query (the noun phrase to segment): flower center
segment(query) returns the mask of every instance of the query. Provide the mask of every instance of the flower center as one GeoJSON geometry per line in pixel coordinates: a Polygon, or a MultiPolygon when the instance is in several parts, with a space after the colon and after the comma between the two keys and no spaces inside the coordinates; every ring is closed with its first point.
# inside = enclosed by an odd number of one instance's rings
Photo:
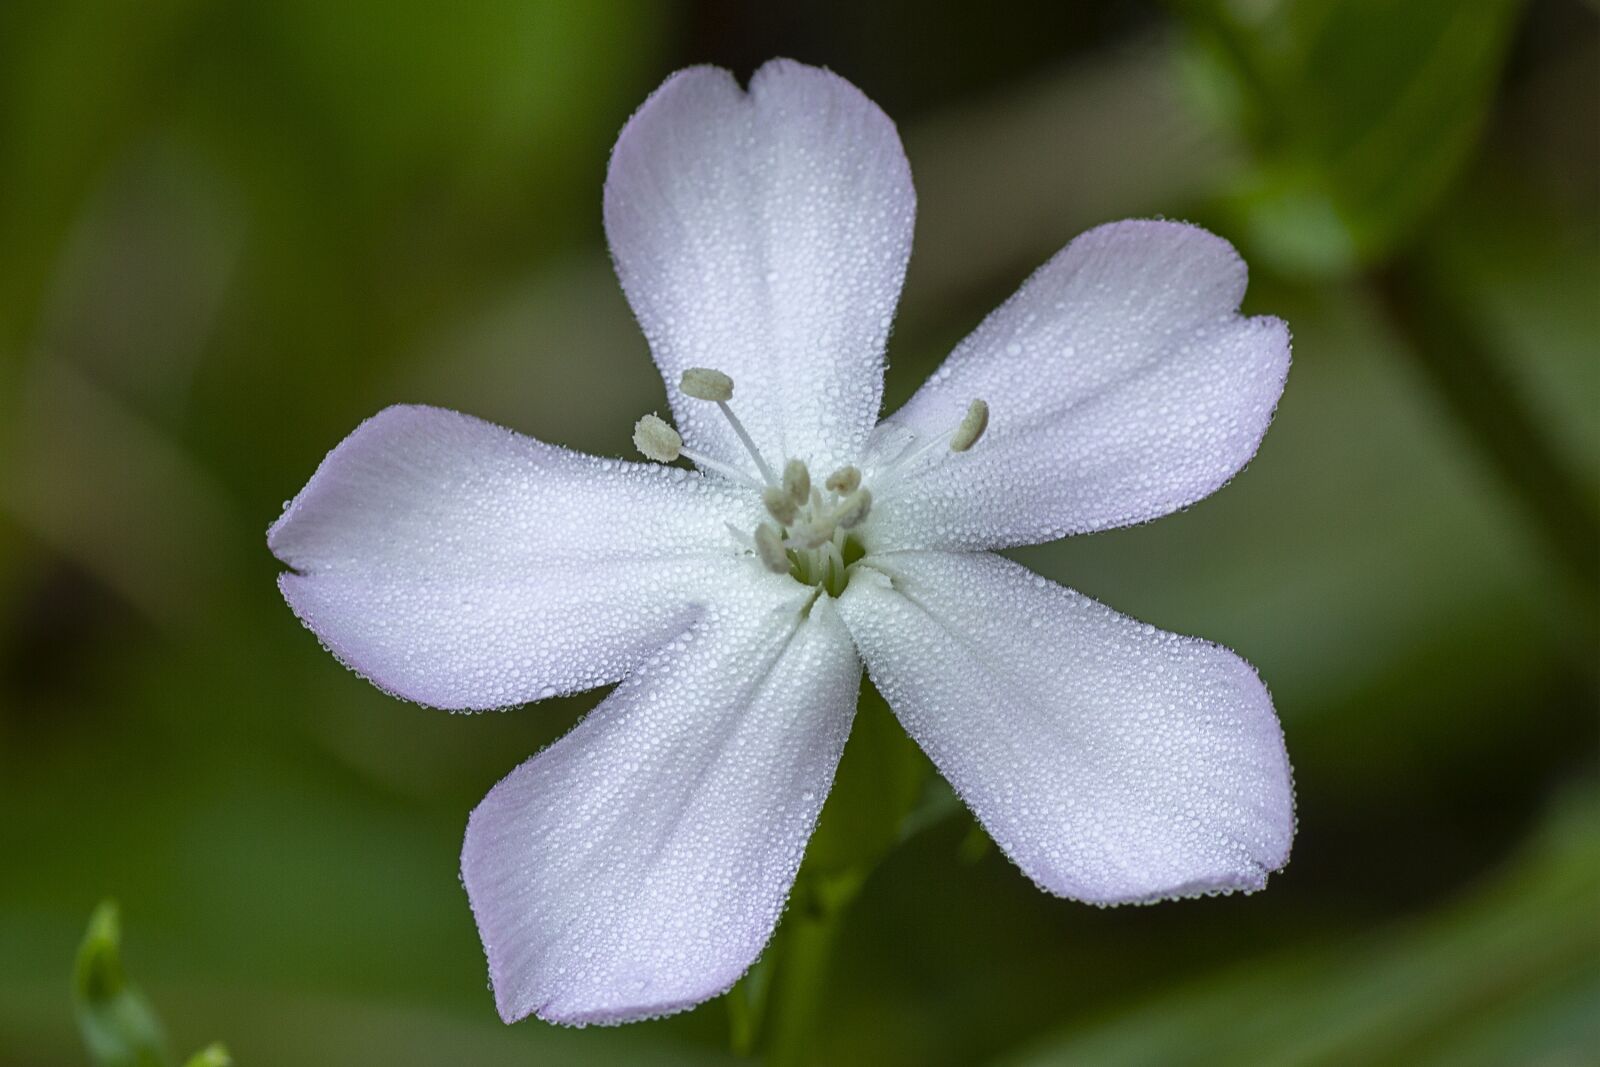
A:
{"type": "MultiPolygon", "coordinates": [[[[730,406],[734,381],[721,371],[693,367],[682,374],[679,388],[689,397],[717,404],[762,477],[759,483],[737,468],[685,448],[680,433],[655,414],[643,416],[635,426],[634,443],[648,459],[667,464],[681,457],[759,492],[769,519],[758,524],[753,532],[735,531],[741,542],[765,568],[836,597],[845,590],[850,566],[866,554],[854,532],[871,513],[873,499],[856,466],[844,466],[829,475],[820,488],[814,485],[807,464],[793,457],[783,466],[781,477],[774,472],[730,406]]],[[[931,451],[946,443],[953,453],[969,450],[987,428],[988,408],[983,400],[974,400],[958,426],[904,452],[883,473],[887,478],[908,475],[931,451]]]]}
{"type": "Polygon", "coordinates": [[[866,553],[852,532],[869,514],[873,501],[869,490],[861,486],[860,471],[850,465],[832,473],[820,489],[814,486],[806,464],[793,458],[785,466],[781,482],[764,487],[761,498],[771,520],[758,524],[752,536],[754,551],[763,565],[776,573],[787,573],[803,584],[819,587],[834,597],[844,592],[849,566],[866,553]]]}

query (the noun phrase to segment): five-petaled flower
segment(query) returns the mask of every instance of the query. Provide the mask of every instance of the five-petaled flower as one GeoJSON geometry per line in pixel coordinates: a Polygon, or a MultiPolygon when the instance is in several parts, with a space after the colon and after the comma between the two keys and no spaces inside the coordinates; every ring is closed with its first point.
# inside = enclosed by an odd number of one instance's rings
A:
{"type": "Polygon", "coordinates": [[[849,82],[821,69],[775,60],[742,88],[726,71],[701,66],[671,76],[627,123],[611,156],[603,218],[618,274],[667,384],[676,427],[649,415],[635,429],[648,464],[587,457],[448,410],[403,405],[379,412],[334,449],[268,534],[289,605],[341,661],[394,695],[448,709],[492,709],[621,682],[573,731],[501,780],[470,817],[461,866],[503,1018],[611,1024],[683,1010],[729,989],[760,953],[776,925],[851,727],[863,665],[901,721],[1008,856],[1047,892],[1103,905],[1257,888],[1287,860],[1293,829],[1291,773],[1269,695],[1252,668],[1225,648],[1142,625],[991,552],[1151,520],[1207,497],[1254,455],[1283,388],[1291,346],[1283,321],[1239,315],[1247,268],[1226,241],[1179,222],[1126,220],[1076,238],[980,325],[902,409],[878,423],[887,337],[911,247],[915,200],[908,165],[891,121],[849,82]]]}

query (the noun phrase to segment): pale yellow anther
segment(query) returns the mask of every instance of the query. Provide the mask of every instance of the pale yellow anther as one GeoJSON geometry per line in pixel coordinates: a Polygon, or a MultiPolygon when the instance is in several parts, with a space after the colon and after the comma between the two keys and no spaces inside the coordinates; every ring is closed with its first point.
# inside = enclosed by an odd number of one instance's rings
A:
{"type": "Polygon", "coordinates": [[[730,400],[733,395],[733,379],[723,372],[706,368],[689,368],[684,371],[680,380],[680,387],[683,393],[693,398],[720,403],[730,400]]]}
{"type": "Polygon", "coordinates": [[[841,496],[849,494],[859,487],[861,480],[860,470],[853,466],[847,466],[836,471],[827,478],[825,485],[828,490],[841,496]]]}
{"type": "Polygon", "coordinates": [[[869,514],[872,503],[871,492],[864,488],[859,488],[847,496],[836,513],[835,520],[838,526],[847,529],[859,525],[869,514]]]}
{"type": "Polygon", "coordinates": [[[784,468],[783,477],[783,489],[797,506],[806,502],[811,492],[811,487],[809,471],[804,462],[798,459],[790,459],[784,468]]]}
{"type": "Polygon", "coordinates": [[[785,574],[790,571],[790,562],[777,529],[768,523],[762,523],[755,529],[754,542],[757,554],[765,567],[774,573],[785,574]]]}
{"type": "Polygon", "coordinates": [[[964,452],[970,449],[983,435],[988,425],[989,411],[987,403],[980,399],[973,399],[964,417],[952,436],[949,445],[951,452],[964,452]]]}
{"type": "Polygon", "coordinates": [[[656,415],[650,414],[639,419],[634,430],[633,441],[640,452],[651,460],[662,463],[670,463],[680,456],[682,448],[682,438],[676,430],[656,415]]]}
{"type": "Polygon", "coordinates": [[[792,495],[780,486],[768,486],[763,490],[762,500],[770,515],[782,526],[789,526],[794,522],[798,509],[798,504],[792,495]]]}

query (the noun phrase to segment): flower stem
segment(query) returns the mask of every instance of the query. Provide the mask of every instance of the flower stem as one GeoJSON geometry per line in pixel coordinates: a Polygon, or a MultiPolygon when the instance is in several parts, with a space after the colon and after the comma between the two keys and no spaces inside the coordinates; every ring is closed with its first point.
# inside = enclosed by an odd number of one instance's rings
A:
{"type": "MultiPolygon", "coordinates": [[[[927,822],[919,813],[930,766],[873,687],[863,686],[861,705],[831,790],[792,890],[789,905],[772,940],[756,964],[727,996],[731,1047],[737,1055],[758,1056],[777,1067],[820,1060],[812,1046],[825,987],[832,973],[832,959],[847,913],[874,868],[906,835],[927,822]]],[[[855,562],[848,539],[840,556],[843,563],[855,562]]]]}
{"type": "Polygon", "coordinates": [[[766,1008],[765,1039],[760,1044],[764,1060],[772,1067],[779,1067],[816,1061],[809,1047],[820,1002],[844,917],[865,879],[863,874],[805,879],[796,886],[795,898],[783,922],[779,970],[770,980],[766,1008]]]}

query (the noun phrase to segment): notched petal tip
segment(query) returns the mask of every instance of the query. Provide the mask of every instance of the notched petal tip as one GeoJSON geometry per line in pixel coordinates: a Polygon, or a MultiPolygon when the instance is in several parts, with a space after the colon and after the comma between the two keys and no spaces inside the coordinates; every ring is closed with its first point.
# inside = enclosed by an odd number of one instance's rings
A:
{"type": "MultiPolygon", "coordinates": [[[[1244,318],[1239,312],[1248,282],[1246,265],[1229,241],[1196,226],[1159,218],[1108,222],[1079,236],[1046,263],[957,347],[945,364],[888,423],[925,438],[944,430],[973,396],[986,397],[1004,412],[1006,427],[931,484],[926,473],[896,481],[894,504],[874,531],[880,543],[908,548],[995,549],[1144,522],[1189,506],[1223,486],[1254,455],[1282,393],[1289,356],[1289,336],[1276,320],[1244,318]]],[[[886,455],[892,439],[880,433],[876,456],[886,455]]]]}
{"type": "Polygon", "coordinates": [[[1233,282],[1227,291],[1236,293],[1229,310],[1238,311],[1248,283],[1248,266],[1242,255],[1229,240],[1199,225],[1182,220],[1157,217],[1116,220],[1101,224],[1082,233],[1057,255],[1063,255],[1074,245],[1084,242],[1090,247],[1106,250],[1101,254],[1117,255],[1126,250],[1156,244],[1168,249],[1173,259],[1164,266],[1175,273],[1197,269],[1213,280],[1226,278],[1233,282]]]}
{"type": "Polygon", "coordinates": [[[884,349],[910,251],[915,198],[907,162],[891,121],[856,88],[832,73],[794,62],[774,61],[756,71],[746,92],[729,72],[703,67],[670,77],[626,123],[612,152],[604,199],[605,229],[619,279],[660,368],[687,449],[743,468],[745,448],[737,434],[680,389],[682,373],[716,355],[716,367],[736,382],[738,415],[756,443],[775,460],[802,455],[822,472],[859,457],[879,413],[884,349]]]}

